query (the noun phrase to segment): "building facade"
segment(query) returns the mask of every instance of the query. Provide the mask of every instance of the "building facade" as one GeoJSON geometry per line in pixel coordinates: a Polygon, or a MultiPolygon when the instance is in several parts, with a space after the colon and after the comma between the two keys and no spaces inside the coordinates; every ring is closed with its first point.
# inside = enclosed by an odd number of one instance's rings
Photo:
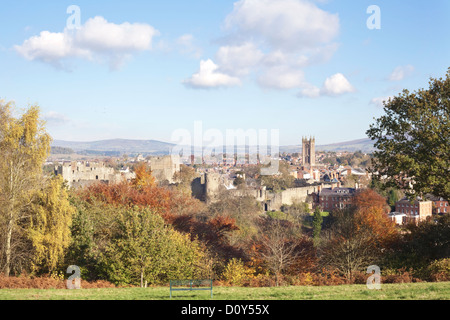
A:
{"type": "Polygon", "coordinates": [[[428,200],[432,201],[433,205],[433,214],[441,215],[444,214],[450,213],[449,201],[441,197],[431,196],[427,198],[429,199],[428,200]]]}
{"type": "Polygon", "coordinates": [[[326,188],[322,189],[318,195],[318,200],[319,204],[323,211],[330,212],[336,210],[349,208],[352,206],[354,197],[358,189],[352,188],[335,187],[337,188],[326,188]]]}
{"type": "Polygon", "coordinates": [[[405,214],[403,224],[409,223],[413,223],[417,224],[418,222],[426,220],[432,217],[433,205],[433,201],[422,201],[416,200],[412,202],[408,198],[403,198],[395,204],[395,212],[398,213],[405,214]]]}

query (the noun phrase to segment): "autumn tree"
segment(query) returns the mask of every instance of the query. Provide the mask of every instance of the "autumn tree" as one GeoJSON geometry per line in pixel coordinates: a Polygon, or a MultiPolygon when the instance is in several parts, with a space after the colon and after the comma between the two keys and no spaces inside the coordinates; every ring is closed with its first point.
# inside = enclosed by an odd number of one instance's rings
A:
{"type": "Polygon", "coordinates": [[[143,163],[139,163],[135,169],[135,177],[132,181],[132,185],[137,188],[140,189],[150,187],[154,187],[156,183],[156,181],[152,174],[151,170],[147,164],[142,162],[143,163]]]}
{"type": "Polygon", "coordinates": [[[450,71],[450,67],[445,79],[430,79],[429,89],[421,89],[412,93],[405,89],[401,94],[384,103],[384,114],[371,125],[366,134],[374,141],[375,149],[372,170],[375,174],[375,178],[383,181],[385,187],[394,187],[404,190],[410,197],[417,196],[422,196],[428,193],[450,200],[450,71]]]}
{"type": "Polygon", "coordinates": [[[29,226],[27,232],[33,247],[33,252],[32,267],[34,271],[40,272],[51,273],[57,269],[59,263],[63,262],[67,249],[71,242],[71,232],[72,216],[75,211],[74,207],[70,204],[67,191],[62,176],[57,176],[47,180],[47,186],[36,192],[31,205],[30,210],[29,226]]]}
{"type": "Polygon", "coordinates": [[[385,198],[373,190],[371,189],[364,189],[359,191],[353,199],[353,203],[356,208],[356,219],[357,227],[367,229],[372,238],[372,245],[378,245],[380,250],[389,246],[389,244],[396,240],[398,233],[394,222],[387,216],[390,211],[390,208],[385,198]]]}
{"type": "Polygon", "coordinates": [[[0,216],[4,231],[2,247],[3,247],[4,263],[2,267],[6,276],[10,275],[14,253],[13,249],[12,238],[26,212],[25,208],[30,205],[32,192],[38,187],[42,176],[42,167],[50,151],[51,138],[45,130],[43,121],[39,119],[39,106],[32,106],[18,118],[14,117],[14,104],[0,101],[0,150],[3,158],[0,164],[0,216]]]}
{"type": "Polygon", "coordinates": [[[321,243],[319,251],[320,263],[322,267],[338,271],[350,280],[352,279],[355,272],[360,271],[366,267],[370,266],[377,259],[377,254],[370,242],[372,238],[365,226],[357,227],[357,217],[356,208],[344,210],[336,210],[331,213],[333,221],[329,233],[329,238],[321,243]]]}
{"type": "Polygon", "coordinates": [[[371,189],[365,189],[358,192],[354,198],[352,207],[345,210],[339,210],[331,213],[331,225],[328,240],[323,242],[320,247],[320,252],[322,264],[337,270],[344,274],[348,279],[352,279],[355,272],[360,271],[372,264],[381,262],[381,257],[397,239],[398,233],[394,223],[388,217],[389,207],[386,202],[386,199],[371,189]]]}
{"type": "Polygon", "coordinates": [[[265,225],[261,230],[261,255],[269,270],[271,270],[275,275],[277,287],[280,281],[280,277],[282,273],[292,266],[300,256],[302,252],[298,250],[299,240],[289,227],[289,223],[286,221],[275,219],[267,219],[265,225]]]}

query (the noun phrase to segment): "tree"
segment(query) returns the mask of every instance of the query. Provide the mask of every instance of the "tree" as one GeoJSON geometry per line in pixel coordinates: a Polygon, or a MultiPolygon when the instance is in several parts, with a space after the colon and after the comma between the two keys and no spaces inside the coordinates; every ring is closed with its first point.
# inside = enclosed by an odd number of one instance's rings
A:
{"type": "Polygon", "coordinates": [[[166,283],[171,279],[195,278],[209,271],[205,267],[208,261],[205,250],[200,247],[199,243],[191,240],[188,234],[184,235],[176,231],[165,223],[161,217],[147,209],[142,209],[136,207],[123,209],[118,216],[117,225],[117,231],[105,253],[105,270],[113,282],[125,284],[139,284],[143,287],[144,283],[157,284],[166,283]]]}
{"type": "Polygon", "coordinates": [[[390,208],[387,203],[385,198],[373,190],[369,189],[365,189],[358,192],[353,199],[353,203],[356,208],[356,218],[357,228],[365,229],[372,238],[371,243],[379,251],[390,246],[391,243],[395,241],[398,235],[397,229],[394,222],[386,215],[390,212],[390,208]]]}
{"type": "Polygon", "coordinates": [[[302,253],[302,252],[298,250],[299,238],[296,238],[285,224],[285,221],[274,219],[269,219],[262,231],[262,247],[261,254],[268,268],[275,274],[277,287],[279,284],[279,279],[281,274],[295,263],[302,253]]]}
{"type": "Polygon", "coordinates": [[[314,212],[313,221],[312,223],[313,227],[313,237],[316,243],[319,240],[322,227],[323,219],[320,208],[317,206],[314,212]]]}
{"type": "Polygon", "coordinates": [[[406,191],[409,197],[426,195],[427,192],[450,200],[450,79],[450,67],[445,79],[430,79],[428,90],[422,89],[412,93],[405,89],[402,94],[391,99],[384,104],[384,115],[377,119],[367,132],[368,136],[375,141],[375,149],[372,170],[379,179],[383,179],[386,187],[396,187],[406,191]]]}
{"type": "Polygon", "coordinates": [[[3,244],[5,261],[3,268],[7,277],[11,273],[13,255],[12,248],[12,236],[18,225],[22,220],[26,212],[25,208],[29,206],[33,190],[37,189],[41,180],[43,164],[50,152],[50,146],[51,138],[46,132],[44,126],[44,122],[39,119],[39,106],[31,106],[21,117],[17,119],[13,116],[14,112],[14,104],[0,101],[0,151],[2,155],[2,160],[0,163],[0,212],[1,222],[4,226],[5,231],[3,244]]]}
{"type": "Polygon", "coordinates": [[[385,198],[370,189],[366,189],[357,193],[353,200],[353,206],[346,210],[338,211],[331,213],[331,227],[329,240],[321,244],[321,259],[323,264],[333,268],[341,272],[350,280],[353,276],[355,272],[360,271],[375,263],[379,263],[384,252],[388,249],[397,241],[398,233],[394,223],[388,218],[387,213],[389,209],[385,198]]]}
{"type": "Polygon", "coordinates": [[[366,226],[357,227],[357,218],[355,208],[333,211],[331,216],[333,220],[330,230],[330,236],[328,240],[323,242],[320,247],[320,261],[322,266],[336,270],[343,274],[351,281],[355,272],[360,271],[373,263],[377,257],[377,253],[371,244],[372,237],[368,231],[366,226]]]}
{"type": "Polygon", "coordinates": [[[152,176],[152,172],[150,168],[144,163],[139,163],[135,170],[135,179],[133,179],[132,184],[135,188],[140,189],[148,187],[154,187],[156,183],[156,179],[152,176]]]}
{"type": "Polygon", "coordinates": [[[69,201],[67,192],[62,176],[57,176],[48,180],[47,185],[43,189],[36,192],[31,207],[30,223],[28,229],[28,236],[32,243],[34,251],[33,256],[32,267],[34,271],[51,273],[57,269],[59,263],[63,260],[71,241],[71,232],[72,216],[75,212],[69,201]]]}
{"type": "Polygon", "coordinates": [[[410,224],[406,227],[406,231],[398,242],[395,249],[388,258],[388,261],[393,267],[398,268],[404,267],[419,270],[426,267],[435,260],[450,258],[450,214],[445,215],[436,217],[430,221],[421,221],[418,225],[410,224]]]}

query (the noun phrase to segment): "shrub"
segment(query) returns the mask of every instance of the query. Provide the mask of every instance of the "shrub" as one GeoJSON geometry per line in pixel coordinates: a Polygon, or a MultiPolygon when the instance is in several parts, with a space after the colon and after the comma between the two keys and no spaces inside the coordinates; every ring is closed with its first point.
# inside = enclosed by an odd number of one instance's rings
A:
{"type": "MultiPolygon", "coordinates": [[[[0,289],[67,289],[66,281],[61,279],[55,279],[55,277],[49,276],[34,277],[26,275],[22,275],[17,277],[7,277],[3,275],[0,275],[0,289]]],[[[81,279],[81,289],[100,288],[113,288],[116,286],[109,282],[103,280],[92,282],[88,282],[81,279]]]]}
{"type": "Polygon", "coordinates": [[[222,274],[222,277],[226,284],[237,286],[242,286],[250,284],[250,280],[253,276],[254,270],[245,266],[241,259],[232,258],[227,264],[222,274]]]}
{"type": "Polygon", "coordinates": [[[429,275],[431,281],[437,281],[435,282],[444,281],[450,281],[450,258],[443,258],[445,259],[436,260],[431,263],[427,268],[427,272],[429,275]]]}
{"type": "Polygon", "coordinates": [[[412,269],[406,270],[406,268],[403,268],[398,270],[387,269],[383,271],[382,272],[382,283],[407,283],[416,282],[416,279],[412,277],[413,271],[412,269]]]}

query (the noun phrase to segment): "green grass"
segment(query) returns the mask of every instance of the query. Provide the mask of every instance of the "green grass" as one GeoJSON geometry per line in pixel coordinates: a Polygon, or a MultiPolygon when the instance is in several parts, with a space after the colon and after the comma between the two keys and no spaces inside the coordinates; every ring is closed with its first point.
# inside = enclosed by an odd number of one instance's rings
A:
{"type": "MultiPolygon", "coordinates": [[[[450,281],[440,283],[420,283],[398,284],[382,284],[381,290],[370,290],[364,285],[348,285],[324,287],[281,287],[261,288],[217,287],[213,289],[214,296],[213,300],[450,300],[450,281]]],[[[169,300],[169,287],[156,287],[154,288],[133,288],[99,289],[64,290],[12,289],[0,289],[0,300],[169,300]]],[[[172,300],[210,300],[210,291],[197,291],[191,292],[175,291],[172,300]]]]}
{"type": "MultiPolygon", "coordinates": [[[[329,212],[321,212],[321,216],[324,217],[328,217],[329,216],[329,212]]],[[[314,216],[314,212],[312,212],[311,211],[310,216],[314,216]]]]}

